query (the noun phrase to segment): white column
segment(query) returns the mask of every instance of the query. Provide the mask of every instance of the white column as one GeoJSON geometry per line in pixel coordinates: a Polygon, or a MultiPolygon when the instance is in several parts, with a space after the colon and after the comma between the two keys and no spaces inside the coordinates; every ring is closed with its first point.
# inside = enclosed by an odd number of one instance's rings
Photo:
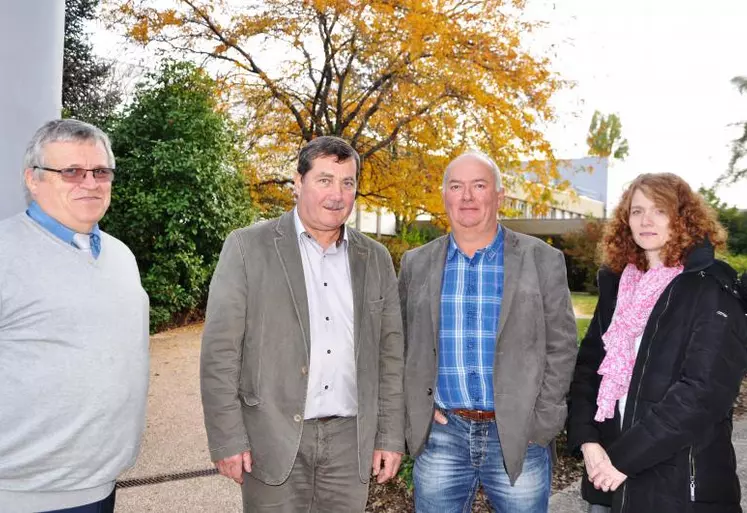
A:
{"type": "Polygon", "coordinates": [[[26,205],[21,184],[23,154],[26,146],[35,131],[46,121],[60,117],[61,109],[62,67],[64,43],[64,0],[0,0],[0,220],[24,209],[26,205]]]}

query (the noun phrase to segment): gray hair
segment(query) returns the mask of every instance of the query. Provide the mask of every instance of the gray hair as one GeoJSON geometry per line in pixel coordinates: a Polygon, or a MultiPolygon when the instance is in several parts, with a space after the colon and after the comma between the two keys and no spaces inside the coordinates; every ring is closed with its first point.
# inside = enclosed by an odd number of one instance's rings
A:
{"type": "Polygon", "coordinates": [[[470,158],[478,161],[484,164],[494,175],[496,184],[496,190],[499,191],[503,188],[501,174],[498,166],[492,158],[485,153],[477,150],[470,150],[461,154],[452,160],[447,166],[444,172],[442,184],[442,189],[445,190],[448,176],[453,167],[461,161],[470,158]]]}
{"type": "MultiPolygon", "coordinates": [[[[23,172],[36,166],[44,166],[44,149],[47,144],[58,142],[82,142],[101,143],[107,154],[108,167],[115,168],[115,160],[109,138],[102,130],[91,124],[71,118],[53,120],[48,122],[38,129],[28,144],[24,155],[23,166],[23,172]]],[[[22,182],[27,202],[31,203],[31,196],[22,174],[22,182]]],[[[34,169],[34,175],[36,179],[41,179],[42,170],[34,169]]]]}

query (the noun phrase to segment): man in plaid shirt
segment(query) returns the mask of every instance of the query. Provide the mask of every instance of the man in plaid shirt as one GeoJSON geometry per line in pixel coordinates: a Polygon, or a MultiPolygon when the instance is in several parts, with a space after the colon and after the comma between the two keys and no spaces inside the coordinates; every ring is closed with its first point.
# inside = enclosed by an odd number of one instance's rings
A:
{"type": "Polygon", "coordinates": [[[546,513],[549,499],[554,436],[562,429],[566,415],[566,398],[576,357],[576,331],[563,254],[538,239],[510,231],[499,224],[497,214],[504,198],[499,169],[491,157],[479,152],[468,152],[456,158],[446,168],[443,184],[443,198],[452,233],[403,255],[399,280],[406,341],[405,386],[408,448],[416,458],[414,471],[415,499],[417,513],[468,511],[481,484],[495,510],[516,513],[546,513]]]}

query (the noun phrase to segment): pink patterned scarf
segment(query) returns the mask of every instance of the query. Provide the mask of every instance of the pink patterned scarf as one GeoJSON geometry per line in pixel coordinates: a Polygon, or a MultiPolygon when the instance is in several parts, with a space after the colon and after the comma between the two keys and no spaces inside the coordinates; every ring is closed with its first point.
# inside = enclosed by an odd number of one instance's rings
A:
{"type": "Polygon", "coordinates": [[[635,347],[635,340],[642,335],[652,310],[662,292],[673,279],[682,272],[683,266],[667,267],[660,265],[645,272],[638,270],[634,264],[628,264],[622,274],[619,287],[616,308],[611,325],[602,337],[606,354],[597,372],[602,376],[597,399],[598,409],[595,416],[597,423],[614,417],[616,402],[627,395],[637,354],[635,347]]]}

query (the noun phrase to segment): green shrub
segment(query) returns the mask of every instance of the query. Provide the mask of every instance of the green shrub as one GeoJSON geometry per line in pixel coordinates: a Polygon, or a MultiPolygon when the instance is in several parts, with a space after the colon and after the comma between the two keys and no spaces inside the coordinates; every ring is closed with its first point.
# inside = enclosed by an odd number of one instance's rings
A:
{"type": "Polygon", "coordinates": [[[400,234],[396,236],[385,236],[377,237],[374,235],[369,235],[373,238],[384,245],[388,250],[392,258],[395,270],[399,274],[401,259],[404,253],[409,250],[420,246],[437,238],[444,233],[431,225],[424,228],[410,227],[406,229],[400,234]]]}
{"type": "Polygon", "coordinates": [[[594,220],[588,219],[580,230],[564,234],[556,244],[565,253],[568,276],[569,287],[571,291],[597,293],[596,273],[599,266],[599,260],[598,247],[603,235],[604,222],[600,220],[594,220]]]}
{"type": "Polygon", "coordinates": [[[726,262],[730,265],[740,274],[747,272],[747,254],[732,255],[730,254],[722,254],[717,256],[726,262]]]}
{"type": "Polygon", "coordinates": [[[376,240],[384,245],[391,255],[395,270],[396,273],[399,274],[401,258],[406,251],[419,245],[413,245],[397,237],[379,237],[371,236],[376,240]]]}
{"type": "Polygon", "coordinates": [[[148,80],[138,85],[132,104],[115,124],[112,131],[112,142],[118,169],[113,189],[111,210],[104,221],[105,229],[126,243],[137,257],[144,287],[151,297],[151,329],[156,330],[189,318],[204,307],[209,282],[225,238],[232,229],[250,223],[252,215],[243,181],[236,170],[236,148],[238,144],[227,116],[218,110],[215,82],[192,64],[167,62],[158,73],[149,75],[148,80]]]}
{"type": "Polygon", "coordinates": [[[408,491],[412,492],[414,488],[413,478],[413,474],[414,460],[409,454],[403,455],[398,475],[399,478],[404,481],[407,487],[408,491]]]}

